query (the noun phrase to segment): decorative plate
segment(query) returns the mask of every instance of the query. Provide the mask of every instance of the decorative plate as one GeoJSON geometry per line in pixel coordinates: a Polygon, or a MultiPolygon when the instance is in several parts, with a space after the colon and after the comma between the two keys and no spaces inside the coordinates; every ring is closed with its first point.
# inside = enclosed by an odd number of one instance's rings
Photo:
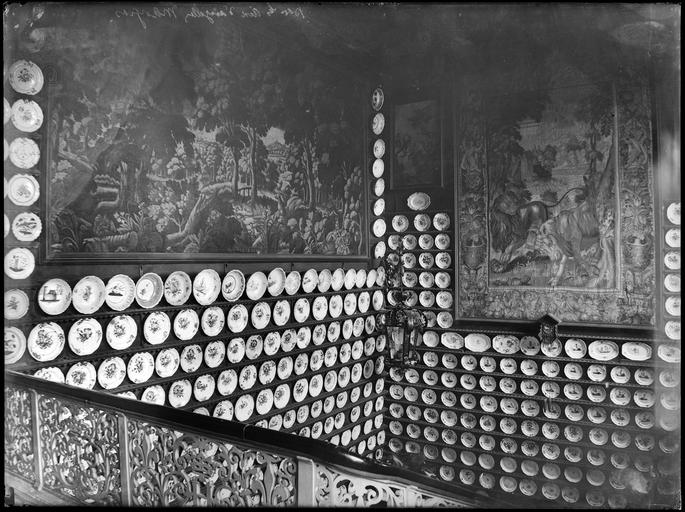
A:
{"type": "Polygon", "coordinates": [[[464,342],[466,349],[475,352],[483,352],[487,350],[491,347],[491,341],[489,337],[485,334],[481,334],[471,333],[464,338],[464,342]]]}
{"type": "Polygon", "coordinates": [[[8,79],[11,86],[14,90],[21,94],[34,95],[41,91],[44,84],[44,78],[40,67],[31,61],[25,60],[18,60],[11,65],[8,71],[8,79]]]}
{"type": "Polygon", "coordinates": [[[444,347],[451,349],[461,349],[464,345],[464,338],[460,334],[453,332],[446,332],[441,334],[441,342],[444,347]]]}
{"type": "Polygon", "coordinates": [[[540,343],[538,339],[532,336],[523,336],[520,341],[520,348],[521,352],[525,355],[532,356],[538,354],[540,350],[540,343]]]}
{"type": "Polygon", "coordinates": [[[681,202],[673,202],[667,207],[666,214],[667,218],[671,223],[676,225],[680,225],[681,221],[681,202]]]}
{"type": "Polygon", "coordinates": [[[259,415],[263,415],[268,413],[273,407],[274,399],[273,391],[269,389],[263,389],[258,393],[256,401],[256,410],[259,415]]]}
{"type": "Polygon", "coordinates": [[[205,269],[196,275],[193,281],[193,296],[200,305],[208,305],[213,303],[217,299],[222,288],[222,281],[218,273],[212,269],[205,269]]]}
{"type": "Polygon", "coordinates": [[[271,296],[276,296],[281,294],[285,288],[286,274],[284,270],[279,267],[275,267],[277,268],[272,269],[268,276],[267,281],[267,290],[271,296]]]}
{"type": "Polygon", "coordinates": [[[453,303],[453,298],[451,292],[442,291],[437,293],[436,298],[436,302],[438,306],[444,309],[452,307],[453,303]]]}
{"type": "Polygon", "coordinates": [[[674,293],[679,293],[681,288],[680,275],[676,274],[667,274],[664,280],[664,285],[667,291],[674,293]]]}
{"type": "Polygon", "coordinates": [[[353,268],[351,268],[346,271],[344,279],[344,286],[346,290],[350,290],[351,289],[355,286],[356,282],[356,270],[353,268]]]}
{"type": "Polygon", "coordinates": [[[203,353],[201,347],[196,344],[191,345],[186,345],[183,349],[180,356],[180,365],[182,370],[187,373],[195,372],[200,366],[203,360],[203,353]]]}
{"type": "Polygon", "coordinates": [[[40,218],[35,213],[29,212],[21,212],[13,219],[11,228],[14,236],[18,241],[27,242],[36,240],[42,231],[42,224],[40,218]]]}
{"type": "Polygon", "coordinates": [[[161,385],[154,385],[145,389],[140,399],[142,401],[148,403],[159,405],[164,405],[165,401],[165,392],[161,385]]]}
{"type": "Polygon", "coordinates": [[[434,239],[431,235],[427,234],[421,234],[418,239],[418,243],[419,247],[423,250],[429,250],[433,248],[434,244],[434,239]]]}
{"type": "Polygon", "coordinates": [[[681,298],[678,296],[671,296],[666,299],[665,304],[665,308],[668,315],[675,316],[681,316],[681,298]]]}
{"type": "Polygon", "coordinates": [[[436,235],[435,240],[436,249],[445,250],[449,249],[450,245],[450,236],[445,233],[440,233],[436,235]]]}
{"type": "Polygon", "coordinates": [[[380,135],[385,127],[385,119],[383,113],[376,113],[373,118],[372,123],[372,130],[375,135],[380,135]]]}
{"type": "Polygon", "coordinates": [[[102,388],[110,390],[116,388],[121,385],[127,375],[126,364],[121,357],[110,357],[101,363],[97,372],[97,381],[102,388]]]}
{"type": "Polygon", "coordinates": [[[675,251],[671,251],[666,253],[664,257],[664,263],[666,267],[670,270],[680,270],[681,266],[681,257],[680,252],[675,251]]]}
{"type": "Polygon", "coordinates": [[[357,296],[353,293],[349,293],[345,295],[344,302],[344,310],[346,315],[351,315],[355,313],[357,306],[357,296]]]}
{"type": "Polygon", "coordinates": [[[133,280],[128,276],[124,274],[118,274],[110,278],[105,288],[105,301],[108,307],[116,311],[122,311],[129,307],[133,302],[135,297],[136,286],[133,280]]]}
{"type": "Polygon", "coordinates": [[[383,198],[379,198],[374,201],[373,208],[373,214],[376,216],[380,216],[384,213],[385,209],[385,201],[383,198]]]}
{"type": "MultiPolygon", "coordinates": [[[[432,267],[435,261],[435,259],[431,253],[430,253],[425,252],[420,254],[418,259],[419,261],[420,266],[425,269],[428,269],[432,267]]],[[[405,253],[408,254],[410,253],[405,253]]]]}
{"type": "Polygon", "coordinates": [[[89,362],[79,362],[70,367],[65,378],[65,384],[86,389],[93,389],[97,380],[97,372],[94,366],[89,362]]]}
{"type": "Polygon", "coordinates": [[[277,374],[277,370],[276,363],[272,360],[265,361],[260,367],[258,374],[259,382],[264,385],[270,384],[274,379],[277,374]]]}
{"type": "Polygon", "coordinates": [[[293,398],[295,402],[302,402],[306,397],[308,393],[308,381],[305,377],[296,381],[293,387],[293,398]]]}
{"type": "Polygon", "coordinates": [[[224,361],[226,353],[226,348],[223,341],[217,341],[212,342],[208,344],[204,351],[204,360],[206,365],[210,368],[216,368],[224,361]]]}
{"type": "Polygon", "coordinates": [[[277,352],[280,347],[281,341],[281,337],[279,332],[273,331],[267,334],[264,340],[264,353],[269,356],[273,355],[277,352]]]}
{"type": "Polygon", "coordinates": [[[304,274],[301,280],[302,288],[305,293],[311,293],[315,290],[319,283],[319,278],[318,274],[315,269],[308,269],[304,274]]]}
{"type": "Polygon", "coordinates": [[[651,358],[652,350],[650,346],[643,343],[635,342],[631,342],[627,343],[624,343],[621,348],[621,352],[624,357],[633,361],[645,361],[651,358]]]}
{"type": "Polygon", "coordinates": [[[25,352],[27,347],[27,341],[25,336],[22,331],[15,327],[5,327],[4,334],[4,342],[5,364],[11,364],[15,363],[21,359],[25,352]]]}
{"type": "Polygon", "coordinates": [[[579,359],[585,357],[587,351],[587,347],[584,341],[580,339],[572,339],[567,340],[565,344],[565,351],[568,356],[574,359],[579,359]]]}
{"type": "Polygon", "coordinates": [[[508,355],[513,354],[519,351],[520,345],[519,339],[512,335],[496,335],[492,340],[492,346],[495,351],[499,353],[508,355]]]}
{"type": "Polygon", "coordinates": [[[40,188],[37,181],[33,176],[26,174],[16,174],[12,176],[7,184],[5,189],[11,202],[18,206],[29,206],[35,203],[38,199],[40,195],[40,188]]]}
{"type": "Polygon", "coordinates": [[[250,336],[246,342],[246,349],[245,354],[248,359],[253,360],[259,357],[263,351],[264,343],[261,335],[256,334],[250,336]]]}
{"type": "Polygon", "coordinates": [[[434,216],[433,220],[433,224],[436,229],[440,231],[444,231],[448,229],[450,225],[450,217],[445,213],[439,213],[434,216]]]}
{"type": "Polygon", "coordinates": [[[293,295],[299,290],[301,282],[301,274],[297,271],[291,271],[287,276],[285,282],[285,290],[288,295],[293,295]]]}
{"type": "Polygon", "coordinates": [[[405,250],[414,250],[416,247],[417,243],[417,239],[415,235],[409,234],[410,235],[405,235],[402,239],[402,244],[405,250]]]}
{"type": "Polygon", "coordinates": [[[329,311],[332,318],[338,318],[341,314],[343,310],[343,298],[339,295],[335,295],[330,298],[329,303],[329,311]]]}
{"type": "MultiPolygon", "coordinates": [[[[384,164],[383,160],[378,158],[374,162],[372,166],[372,174],[375,178],[379,178],[383,175],[384,171],[384,164]]],[[[375,214],[378,215],[380,214],[375,214]]]]}
{"type": "Polygon", "coordinates": [[[265,302],[258,302],[253,308],[251,314],[251,320],[252,326],[256,329],[264,329],[268,324],[271,319],[271,311],[269,305],[265,302]]]}
{"type": "Polygon", "coordinates": [[[419,293],[419,301],[422,307],[432,307],[435,302],[435,296],[432,291],[424,290],[419,293]]]}
{"type": "Polygon", "coordinates": [[[404,215],[395,215],[392,219],[392,226],[395,231],[400,233],[406,231],[409,226],[409,222],[408,218],[404,215]]]}
{"type": "Polygon", "coordinates": [[[148,381],[153,374],[155,369],[155,361],[153,356],[148,352],[140,352],[133,354],[128,363],[127,370],[129,379],[134,383],[138,384],[148,381]]]}
{"type": "Polygon", "coordinates": [[[149,272],[140,277],[136,284],[135,291],[135,299],[138,304],[145,309],[149,309],[156,306],[160,301],[164,293],[164,285],[160,276],[153,272],[149,272]]]}
{"type": "Polygon", "coordinates": [[[172,407],[177,408],[183,407],[188,404],[192,396],[192,385],[188,379],[182,379],[172,383],[169,389],[168,398],[169,403],[172,407]]]}
{"type": "Polygon", "coordinates": [[[227,357],[229,362],[235,364],[240,362],[244,358],[246,350],[245,342],[243,338],[234,338],[228,343],[227,350],[227,357]]]}
{"type": "Polygon", "coordinates": [[[558,357],[562,352],[563,348],[560,340],[557,338],[548,343],[541,344],[541,349],[544,355],[551,358],[558,357]]]}
{"type": "Polygon", "coordinates": [[[407,202],[408,207],[412,210],[417,211],[421,211],[425,210],[430,206],[431,202],[430,197],[428,194],[421,192],[415,192],[408,197],[407,202]]]}
{"type": "Polygon", "coordinates": [[[155,362],[155,371],[159,377],[164,378],[172,376],[177,371],[180,364],[180,356],[176,348],[168,348],[160,351],[157,355],[155,362]]]}
{"type": "Polygon", "coordinates": [[[38,370],[33,374],[35,377],[44,379],[49,381],[62,383],[63,385],[65,382],[65,376],[59,368],[55,367],[49,367],[47,368],[42,368],[38,370]]]}
{"type": "Polygon", "coordinates": [[[127,315],[118,315],[110,321],[106,329],[106,338],[109,345],[116,350],[124,350],[131,346],[137,337],[137,325],[134,319],[127,315]]]}
{"type": "Polygon", "coordinates": [[[665,239],[666,242],[669,247],[680,248],[681,244],[680,235],[680,228],[671,228],[666,232],[665,239]]]}
{"type": "Polygon", "coordinates": [[[24,99],[19,99],[12,104],[11,115],[12,121],[15,127],[21,131],[26,132],[34,132],[42,126],[44,117],[43,112],[39,105],[35,101],[24,99]]]}
{"type": "Polygon", "coordinates": [[[680,321],[669,320],[671,321],[666,322],[665,327],[665,332],[668,338],[675,340],[680,340],[681,336],[681,326],[680,321]]]}
{"type": "Polygon", "coordinates": [[[603,340],[598,340],[589,344],[587,352],[591,358],[600,361],[608,361],[616,358],[619,354],[619,349],[617,344],[611,341],[603,340]]]}
{"type": "Polygon", "coordinates": [[[274,392],[274,404],[276,408],[281,409],[287,406],[290,399],[290,387],[286,384],[282,384],[277,386],[274,392]]]}
{"type": "Polygon", "coordinates": [[[369,292],[363,292],[359,295],[357,303],[359,310],[362,314],[367,312],[371,304],[371,298],[369,292]]]}
{"type": "Polygon", "coordinates": [[[224,314],[220,307],[216,306],[212,306],[204,310],[201,319],[201,325],[203,333],[207,336],[216,336],[220,334],[225,324],[225,319],[224,314]]]}
{"type": "MultiPolygon", "coordinates": [[[[8,320],[15,320],[23,317],[28,312],[29,306],[29,299],[24,291],[17,289],[12,289],[5,292],[4,297],[4,317],[8,320]]],[[[66,299],[67,307],[70,302],[70,299],[66,299]]]]}
{"type": "Polygon", "coordinates": [[[184,309],[179,312],[174,319],[173,326],[174,334],[179,340],[186,341],[192,339],[198,331],[200,321],[197,312],[192,309],[184,309]]]}
{"type": "Polygon", "coordinates": [[[223,400],[217,404],[211,416],[229,421],[233,420],[235,411],[234,408],[233,403],[228,400],[223,400]]]}
{"type": "Polygon", "coordinates": [[[375,88],[372,94],[372,98],[371,103],[372,107],[375,111],[379,111],[382,107],[384,103],[384,94],[381,88],[375,88]]]}
{"type": "Polygon", "coordinates": [[[66,281],[58,278],[54,278],[45,282],[39,291],[38,296],[38,303],[40,308],[46,313],[50,315],[58,315],[64,313],[68,308],[72,298],[72,290],[66,281]]]}
{"type": "Polygon", "coordinates": [[[362,268],[356,270],[355,281],[354,283],[357,288],[362,288],[366,284],[367,278],[367,273],[366,269],[362,268]]]}
{"type": "Polygon", "coordinates": [[[374,194],[378,197],[382,196],[385,190],[385,182],[384,178],[380,178],[375,181],[373,191],[374,189],[374,194]]]}
{"type": "Polygon", "coordinates": [[[290,317],[290,303],[286,300],[280,300],[275,303],[273,311],[273,320],[276,326],[283,326],[289,321],[290,317]]]}
{"type": "Polygon", "coordinates": [[[330,289],[332,282],[332,274],[330,270],[326,268],[321,270],[318,275],[317,279],[317,283],[318,291],[322,293],[326,292],[330,289]]]}
{"type": "Polygon", "coordinates": [[[681,350],[678,346],[662,344],[663,345],[659,345],[657,352],[658,356],[664,361],[670,363],[681,363],[681,350]]]}
{"type": "Polygon", "coordinates": [[[442,269],[446,269],[450,267],[451,263],[451,257],[449,253],[445,252],[439,252],[435,257],[435,261],[437,266],[442,269]]]}
{"type": "Polygon", "coordinates": [[[373,153],[375,158],[381,158],[384,156],[385,152],[385,143],[382,139],[378,139],[374,142],[373,149],[373,153]]]}
{"type": "Polygon", "coordinates": [[[227,325],[229,330],[234,333],[242,332],[247,325],[249,319],[249,315],[246,307],[242,303],[234,306],[228,311],[227,316],[227,325]]]}
{"type": "Polygon", "coordinates": [[[77,311],[84,314],[91,314],[97,311],[104,304],[106,288],[104,283],[99,277],[91,275],[83,278],[73,287],[72,302],[77,311]]]}
{"type": "Polygon", "coordinates": [[[40,150],[35,141],[25,137],[20,137],[15,139],[10,143],[9,152],[10,161],[17,167],[23,169],[29,169],[35,166],[38,162],[40,158],[40,150]]]}
{"type": "Polygon", "coordinates": [[[296,358],[294,364],[294,371],[295,375],[301,375],[308,370],[308,353],[300,353],[296,358]]]}
{"type": "MultiPolygon", "coordinates": [[[[229,369],[221,372],[217,379],[217,389],[220,394],[224,396],[230,395],[234,392],[237,387],[238,378],[236,373],[234,369],[229,369]]],[[[274,362],[268,361],[272,363],[274,362]]]]}
{"type": "Polygon", "coordinates": [[[427,214],[421,213],[423,214],[417,214],[414,219],[414,224],[415,228],[419,231],[425,231],[431,226],[430,218],[427,214]]]}
{"type": "Polygon", "coordinates": [[[205,374],[197,378],[194,383],[193,388],[193,394],[196,400],[199,402],[205,401],[211,398],[214,393],[216,386],[216,384],[213,376],[209,374],[205,374]]]}
{"type": "Polygon", "coordinates": [[[247,282],[246,289],[248,298],[252,300],[257,300],[261,298],[267,290],[268,282],[267,276],[263,272],[259,271],[252,274],[247,282]]]}
{"type": "Polygon", "coordinates": [[[71,327],[68,334],[68,342],[69,346],[74,353],[79,356],[89,355],[95,352],[99,348],[103,335],[102,325],[95,319],[91,318],[83,318],[74,323],[71,327]]]}
{"type": "Polygon", "coordinates": [[[301,323],[306,321],[309,317],[311,307],[310,306],[309,299],[302,297],[295,302],[293,313],[296,321],[301,323]]]}
{"type": "Polygon", "coordinates": [[[444,289],[449,287],[451,282],[451,278],[449,274],[445,272],[437,272],[434,277],[435,283],[438,288],[444,289]]]}
{"type": "Polygon", "coordinates": [[[246,285],[245,277],[241,271],[234,269],[227,273],[223,280],[221,289],[223,297],[228,301],[231,302],[238,300],[242,295],[245,289],[246,285]]]}

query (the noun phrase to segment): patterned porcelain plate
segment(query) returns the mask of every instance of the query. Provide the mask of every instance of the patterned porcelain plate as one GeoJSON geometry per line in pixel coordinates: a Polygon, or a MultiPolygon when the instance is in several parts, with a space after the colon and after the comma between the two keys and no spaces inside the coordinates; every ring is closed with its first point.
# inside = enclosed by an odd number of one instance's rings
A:
{"type": "Polygon", "coordinates": [[[286,300],[280,300],[275,303],[273,310],[273,319],[274,323],[278,326],[282,326],[289,322],[291,310],[290,312],[290,303],[286,300]]]}
{"type": "Polygon", "coordinates": [[[681,298],[678,296],[671,296],[666,299],[665,304],[665,308],[668,315],[675,316],[681,316],[681,298]]]}
{"type": "Polygon", "coordinates": [[[645,361],[651,358],[652,350],[650,346],[643,343],[635,342],[631,342],[627,343],[624,343],[621,348],[621,352],[624,357],[633,361],[645,361]]]}
{"type": "Polygon", "coordinates": [[[263,350],[264,343],[262,337],[259,335],[251,335],[248,339],[246,343],[246,357],[251,360],[253,360],[260,356],[263,350]]]}
{"type": "Polygon", "coordinates": [[[392,226],[395,231],[400,233],[406,231],[409,226],[409,221],[405,215],[395,215],[392,219],[392,226]]]}
{"type": "Polygon", "coordinates": [[[234,338],[228,343],[227,350],[227,357],[229,362],[235,364],[240,362],[244,358],[246,349],[245,341],[241,338],[234,338]]]}
{"type": "Polygon", "coordinates": [[[234,269],[227,273],[223,280],[221,290],[224,299],[230,302],[238,300],[242,295],[245,289],[246,285],[245,277],[241,271],[234,269]]]}
{"type": "Polygon", "coordinates": [[[351,290],[356,284],[356,278],[357,272],[355,268],[351,268],[346,271],[344,279],[344,286],[346,290],[351,290]]]}
{"type": "Polygon", "coordinates": [[[212,269],[205,269],[196,275],[193,281],[193,296],[200,305],[209,305],[216,301],[222,288],[222,281],[218,273],[212,269]]]}
{"type": "Polygon", "coordinates": [[[177,408],[183,407],[188,404],[192,396],[192,383],[187,379],[182,379],[172,383],[169,389],[168,398],[169,403],[172,407],[177,408]]]}
{"type": "MultiPolygon", "coordinates": [[[[12,289],[5,292],[4,297],[4,317],[8,320],[15,320],[24,317],[28,311],[29,307],[29,299],[24,291],[17,289],[12,289]]],[[[67,307],[70,302],[70,299],[66,299],[67,307]]]]}
{"type": "Polygon", "coordinates": [[[173,326],[174,334],[179,340],[186,341],[192,339],[198,331],[200,322],[197,312],[192,309],[184,309],[179,312],[174,319],[173,326]]]}
{"type": "Polygon", "coordinates": [[[384,219],[380,218],[374,221],[372,227],[372,231],[375,237],[379,238],[383,236],[385,234],[386,230],[386,223],[384,219]]]}
{"type": "Polygon", "coordinates": [[[329,305],[329,311],[332,318],[338,318],[341,314],[343,310],[343,298],[339,295],[335,295],[330,298],[329,305]]]}
{"type": "Polygon", "coordinates": [[[216,336],[221,333],[225,324],[225,319],[224,314],[220,307],[216,306],[212,306],[204,310],[201,319],[201,326],[203,333],[207,336],[216,336]]]}
{"type": "Polygon", "coordinates": [[[465,346],[468,350],[475,352],[483,352],[487,350],[491,347],[491,341],[489,337],[484,334],[479,334],[473,333],[466,336],[464,340],[465,346]]]}
{"type": "Polygon", "coordinates": [[[666,362],[671,363],[681,363],[681,350],[678,346],[662,344],[658,346],[657,353],[659,358],[666,362]]]}
{"type": "Polygon", "coordinates": [[[221,372],[217,379],[217,389],[220,394],[224,396],[230,395],[235,391],[237,387],[238,379],[237,374],[234,369],[229,369],[221,372]]]}
{"type": "Polygon", "coordinates": [[[267,281],[267,290],[271,296],[277,296],[281,294],[285,288],[286,274],[284,270],[279,267],[275,267],[277,268],[272,269],[268,276],[267,281]]]}
{"type": "Polygon", "coordinates": [[[277,352],[280,347],[281,341],[281,337],[279,332],[273,331],[267,334],[264,340],[264,353],[269,356],[273,355],[277,352]]]}
{"type": "Polygon", "coordinates": [[[273,360],[270,360],[263,362],[259,369],[258,377],[261,384],[266,385],[270,384],[273,381],[277,374],[277,368],[276,364],[273,360]]]}
{"type": "Polygon", "coordinates": [[[681,325],[679,321],[670,320],[666,322],[664,329],[666,334],[669,339],[676,340],[680,340],[681,336],[681,325]]]}
{"type": "Polygon", "coordinates": [[[164,405],[166,396],[164,389],[159,385],[153,385],[145,389],[142,395],[140,400],[144,402],[153,404],[158,405],[164,405]]]}
{"type": "Polygon", "coordinates": [[[131,316],[125,315],[119,315],[111,319],[106,329],[106,340],[111,347],[116,350],[122,350],[126,349],[132,345],[136,338],[138,329],[137,324],[131,316]]]}
{"type": "Polygon", "coordinates": [[[110,278],[105,288],[105,301],[108,307],[116,311],[122,311],[129,307],[133,302],[135,298],[135,293],[136,287],[134,281],[128,276],[124,274],[118,274],[110,278]]]}
{"type": "Polygon", "coordinates": [[[674,251],[670,251],[665,254],[664,259],[664,263],[666,267],[670,270],[680,270],[681,266],[681,257],[680,252],[674,251]]]}
{"type": "Polygon", "coordinates": [[[31,61],[25,60],[18,60],[11,65],[8,71],[8,79],[11,86],[14,90],[21,94],[34,95],[41,91],[44,84],[44,78],[40,67],[31,61]]]}
{"type": "Polygon", "coordinates": [[[384,171],[384,162],[381,158],[377,158],[372,165],[372,174],[374,178],[379,178],[383,175],[384,171]]]}
{"type": "Polygon", "coordinates": [[[564,346],[565,351],[568,356],[574,359],[584,358],[587,353],[587,347],[585,343],[582,339],[576,339],[572,338],[567,340],[564,346]]]}
{"type": "Polygon", "coordinates": [[[272,409],[274,401],[273,391],[269,389],[264,389],[259,392],[256,401],[256,410],[259,415],[263,415],[268,413],[272,409]]]}
{"type": "Polygon", "coordinates": [[[83,318],[74,323],[71,327],[68,334],[68,343],[70,348],[76,355],[81,356],[89,355],[95,352],[99,347],[103,337],[103,332],[101,324],[95,319],[91,318],[83,318]]]}
{"type": "Polygon", "coordinates": [[[170,377],[172,375],[177,371],[180,364],[180,356],[176,348],[168,348],[160,351],[157,355],[155,362],[155,370],[158,376],[162,378],[170,377]]]}
{"type": "Polygon", "coordinates": [[[441,252],[435,255],[435,262],[438,267],[442,269],[446,269],[450,267],[451,263],[451,257],[449,253],[445,252],[441,252]]]}
{"type": "Polygon", "coordinates": [[[12,279],[24,279],[30,276],[35,268],[35,259],[33,253],[29,250],[25,248],[13,248],[5,255],[4,266],[5,274],[12,279]]]}
{"type": "Polygon", "coordinates": [[[249,319],[249,315],[246,307],[242,303],[234,306],[228,311],[227,316],[227,325],[229,330],[234,333],[242,332],[247,325],[249,319]]]}
{"type": "Polygon", "coordinates": [[[664,280],[664,285],[667,291],[673,293],[680,293],[681,287],[681,279],[679,274],[667,274],[664,280]]]}
{"type": "Polygon", "coordinates": [[[38,303],[41,310],[50,315],[58,315],[64,313],[71,303],[72,293],[71,288],[66,281],[58,278],[54,278],[45,282],[39,291],[38,296],[38,303]]]}
{"type": "Polygon", "coordinates": [[[285,286],[285,290],[288,295],[294,295],[299,290],[301,282],[301,274],[297,271],[292,271],[286,276],[285,286]]]}
{"type": "Polygon", "coordinates": [[[383,194],[385,190],[385,182],[384,178],[380,178],[375,181],[374,186],[374,193],[377,197],[381,197],[383,194]]]}
{"type": "Polygon", "coordinates": [[[605,340],[596,340],[588,345],[588,355],[593,359],[600,361],[609,361],[619,356],[619,349],[617,344],[611,341],[605,340]]]}
{"type": "Polygon", "coordinates": [[[40,150],[36,142],[26,137],[20,137],[15,139],[10,143],[9,152],[10,161],[17,167],[21,169],[29,169],[35,166],[38,162],[40,158],[40,150]]]}
{"type": "Polygon", "coordinates": [[[520,345],[519,339],[514,336],[510,335],[496,335],[492,341],[492,346],[495,351],[499,353],[508,355],[513,354],[519,351],[520,345]]]}
{"type": "Polygon", "coordinates": [[[14,236],[18,241],[27,242],[36,240],[42,231],[42,224],[40,219],[34,212],[21,212],[13,219],[11,228],[14,236]]]}
{"type": "Polygon", "coordinates": [[[217,341],[210,342],[205,349],[204,354],[204,360],[206,365],[210,368],[215,368],[219,366],[224,360],[226,355],[226,348],[223,341],[217,341]]]}
{"type": "Polygon", "coordinates": [[[127,367],[128,377],[134,383],[138,384],[148,381],[153,374],[155,369],[155,360],[151,353],[147,352],[139,352],[134,354],[129,360],[127,367]]]}
{"type": "Polygon", "coordinates": [[[296,321],[301,323],[306,321],[309,317],[311,307],[309,301],[309,299],[302,297],[295,302],[293,313],[296,321]]]}
{"type": "Polygon", "coordinates": [[[681,246],[680,233],[680,228],[671,228],[666,232],[665,239],[666,242],[669,247],[678,248],[681,246]]]}
{"type": "Polygon", "coordinates": [[[382,139],[378,139],[374,142],[373,149],[373,153],[375,158],[381,158],[384,156],[385,152],[385,143],[382,139]]]}
{"type": "Polygon", "coordinates": [[[196,400],[199,402],[205,401],[210,399],[214,393],[216,386],[216,384],[213,376],[209,374],[205,374],[197,378],[194,383],[193,388],[193,394],[196,400]]]}
{"type": "Polygon", "coordinates": [[[254,272],[250,277],[247,282],[246,286],[246,290],[248,298],[252,300],[257,300],[261,298],[267,290],[268,282],[267,276],[262,272],[254,272]]]}
{"type": "Polygon", "coordinates": [[[102,388],[110,390],[116,388],[121,385],[127,375],[126,364],[121,357],[110,357],[101,363],[97,372],[97,381],[102,388]]]}
{"type": "Polygon", "coordinates": [[[34,100],[20,99],[12,104],[11,115],[12,121],[15,127],[21,131],[28,132],[34,132],[42,126],[44,117],[43,112],[39,105],[34,100]]]}
{"type": "Polygon", "coordinates": [[[63,385],[65,382],[65,376],[59,368],[53,367],[49,367],[47,368],[42,368],[36,371],[34,374],[35,377],[44,379],[49,381],[62,383],[63,385]]]}
{"type": "Polygon", "coordinates": [[[38,182],[33,176],[26,174],[15,174],[10,179],[5,188],[8,196],[12,203],[18,206],[29,206],[35,203],[38,199],[40,195],[40,188],[38,182]]]}
{"type": "Polygon", "coordinates": [[[439,213],[434,216],[433,220],[433,224],[436,229],[440,231],[444,231],[448,229],[450,225],[450,217],[445,213],[439,213]]]}
{"type": "Polygon", "coordinates": [[[11,364],[15,363],[21,359],[25,352],[27,347],[27,341],[22,331],[15,327],[5,327],[4,334],[4,338],[5,364],[11,364]]]}
{"type": "Polygon", "coordinates": [[[185,346],[180,357],[180,365],[182,370],[187,373],[195,372],[200,366],[203,360],[203,353],[201,347],[196,344],[185,346]]]}
{"type": "Polygon", "coordinates": [[[83,278],[73,287],[72,302],[77,311],[84,314],[91,314],[97,311],[104,304],[106,287],[104,283],[99,277],[90,275],[83,278]]]}
{"type": "Polygon", "coordinates": [[[152,308],[159,304],[164,293],[164,285],[160,276],[153,272],[149,272],[140,277],[136,284],[135,293],[135,300],[140,306],[146,309],[152,308]]]}
{"type": "Polygon", "coordinates": [[[274,404],[276,408],[281,409],[287,406],[291,395],[289,386],[286,384],[282,384],[277,386],[274,392],[274,404]]]}
{"type": "Polygon", "coordinates": [[[302,288],[305,293],[312,293],[317,287],[319,283],[319,278],[318,274],[315,269],[308,269],[304,274],[302,278],[302,288]]]}
{"type": "Polygon", "coordinates": [[[431,224],[430,218],[427,214],[421,213],[423,214],[417,214],[414,218],[414,227],[419,231],[427,231],[431,224]]]}
{"type": "Polygon", "coordinates": [[[93,389],[97,380],[97,371],[91,362],[79,362],[70,367],[65,378],[65,384],[86,389],[93,389]]]}
{"type": "Polygon", "coordinates": [[[226,420],[233,420],[235,411],[232,402],[225,400],[218,403],[214,409],[212,416],[214,417],[226,420]]]}
{"type": "Polygon", "coordinates": [[[271,319],[271,311],[269,305],[265,302],[258,302],[253,308],[251,314],[251,320],[252,324],[255,329],[262,329],[266,327],[271,319]]]}

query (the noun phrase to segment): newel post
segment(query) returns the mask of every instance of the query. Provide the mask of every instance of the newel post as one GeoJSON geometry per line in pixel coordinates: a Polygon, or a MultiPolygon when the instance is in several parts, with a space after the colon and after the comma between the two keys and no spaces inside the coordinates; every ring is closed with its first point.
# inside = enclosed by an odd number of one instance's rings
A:
{"type": "Polygon", "coordinates": [[[315,500],[316,480],[315,463],[310,459],[298,456],[297,458],[297,499],[296,503],[297,507],[312,507],[316,506],[315,500]]]}

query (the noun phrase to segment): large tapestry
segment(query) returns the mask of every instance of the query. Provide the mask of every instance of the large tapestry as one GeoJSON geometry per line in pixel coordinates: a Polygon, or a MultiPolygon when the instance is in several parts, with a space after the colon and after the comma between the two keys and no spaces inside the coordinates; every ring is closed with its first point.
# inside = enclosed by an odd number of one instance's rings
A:
{"type": "Polygon", "coordinates": [[[48,259],[123,253],[212,254],[241,253],[265,255],[288,254],[355,256],[366,255],[364,208],[365,187],[361,164],[363,152],[362,87],[353,73],[316,58],[302,9],[220,7],[128,8],[102,5],[82,9],[65,7],[78,19],[50,29],[45,55],[58,76],[50,91],[50,152],[47,172],[48,259]]]}
{"type": "Polygon", "coordinates": [[[654,258],[650,112],[648,95],[640,85],[622,86],[607,82],[486,98],[472,93],[463,104],[465,124],[462,128],[459,193],[457,201],[461,250],[459,269],[459,316],[532,320],[548,313],[563,321],[645,324],[654,324],[654,258]]]}

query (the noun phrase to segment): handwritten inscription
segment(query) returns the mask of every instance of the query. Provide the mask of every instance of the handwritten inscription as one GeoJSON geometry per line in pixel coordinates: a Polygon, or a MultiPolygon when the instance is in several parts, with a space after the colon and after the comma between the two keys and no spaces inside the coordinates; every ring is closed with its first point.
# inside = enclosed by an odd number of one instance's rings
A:
{"type": "Polygon", "coordinates": [[[279,16],[306,19],[305,11],[300,7],[275,7],[267,3],[266,6],[249,6],[209,7],[195,6],[187,8],[175,7],[164,7],[116,9],[115,14],[116,18],[130,18],[137,19],[143,29],[147,29],[149,22],[162,19],[174,21],[180,19],[187,23],[197,21],[202,21],[213,24],[219,19],[228,17],[247,18],[255,18],[279,16]]]}

